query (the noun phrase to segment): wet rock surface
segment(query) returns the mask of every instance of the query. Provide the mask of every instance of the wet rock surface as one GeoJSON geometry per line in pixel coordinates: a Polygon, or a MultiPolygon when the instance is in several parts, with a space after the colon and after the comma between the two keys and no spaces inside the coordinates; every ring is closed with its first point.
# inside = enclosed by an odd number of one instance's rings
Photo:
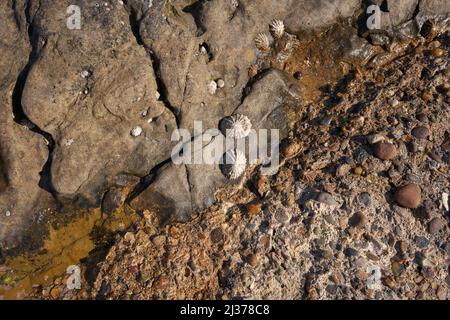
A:
{"type": "MultiPolygon", "coordinates": [[[[368,31],[359,24],[369,3],[358,1],[227,1],[78,1],[82,11],[82,30],[66,29],[66,3],[45,0],[6,0],[0,6],[1,27],[0,105],[0,254],[27,242],[39,247],[45,223],[71,207],[101,208],[100,222],[89,238],[122,211],[140,220],[126,233],[121,221],[122,237],[108,238],[108,249],[95,263],[83,265],[91,279],[84,279],[82,292],[67,291],[60,280],[35,292],[36,298],[202,299],[256,298],[263,299],[448,299],[448,212],[443,195],[449,193],[449,69],[448,1],[384,1],[380,29],[368,31]],[[194,121],[202,121],[202,131],[219,128],[224,117],[244,115],[255,129],[279,129],[282,141],[280,170],[273,176],[260,175],[261,163],[250,164],[238,179],[229,179],[217,165],[171,163],[171,155],[177,142],[171,136],[177,127],[194,134],[194,121]],[[284,21],[285,31],[277,36],[268,26],[274,18],[284,21]],[[269,43],[254,42],[260,33],[265,33],[269,43]]],[[[194,135],[191,141],[201,143],[200,153],[208,152],[225,137],[219,130],[206,140],[194,135]]],[[[1,289],[12,287],[11,269],[0,269],[1,289]]]]}

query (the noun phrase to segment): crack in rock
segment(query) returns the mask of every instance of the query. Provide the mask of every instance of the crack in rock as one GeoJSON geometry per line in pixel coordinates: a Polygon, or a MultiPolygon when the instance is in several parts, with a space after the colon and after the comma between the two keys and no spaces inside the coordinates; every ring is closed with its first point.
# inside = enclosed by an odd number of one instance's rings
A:
{"type": "MultiPolygon", "coordinates": [[[[28,0],[25,9],[25,15],[28,26],[28,31],[27,29],[31,49],[27,63],[19,75],[13,90],[12,100],[14,121],[18,124],[23,126],[43,137],[47,143],[49,152],[47,161],[41,171],[41,179],[39,183],[39,186],[50,193],[56,198],[56,192],[52,184],[51,173],[50,169],[53,157],[53,151],[55,147],[55,141],[50,133],[44,131],[31,121],[23,110],[22,99],[24,88],[29,74],[32,67],[39,57],[40,50],[38,36],[35,29],[34,18],[31,13],[32,5],[32,1],[28,0]]],[[[19,21],[17,13],[15,9],[15,17],[17,23],[19,21]]],[[[35,14],[36,15],[40,8],[40,2],[35,14]]],[[[16,8],[16,3],[14,0],[14,9],[16,8]]]]}

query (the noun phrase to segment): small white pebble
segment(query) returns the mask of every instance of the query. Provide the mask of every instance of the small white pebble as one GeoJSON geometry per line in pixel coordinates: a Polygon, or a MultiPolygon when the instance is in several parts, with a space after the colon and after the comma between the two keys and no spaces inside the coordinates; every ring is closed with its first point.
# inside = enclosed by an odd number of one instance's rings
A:
{"type": "Polygon", "coordinates": [[[91,76],[91,72],[87,70],[83,70],[81,73],[81,77],[85,79],[90,77],[91,76]]]}
{"type": "Polygon", "coordinates": [[[443,193],[442,196],[443,204],[446,210],[446,211],[450,211],[449,204],[450,206],[449,201],[449,194],[445,193],[443,193]]]}
{"type": "Polygon", "coordinates": [[[153,122],[153,118],[151,118],[147,120],[147,123],[152,123],[153,122]]]}
{"type": "Polygon", "coordinates": [[[156,100],[159,100],[161,96],[159,92],[157,91],[156,90],[155,96],[156,100]]]}
{"type": "Polygon", "coordinates": [[[208,93],[212,95],[214,95],[216,93],[217,89],[217,85],[216,81],[212,80],[207,86],[208,93]]]}
{"type": "Polygon", "coordinates": [[[217,82],[217,86],[220,88],[223,88],[225,85],[225,83],[223,79],[219,79],[217,82]]]}
{"type": "Polygon", "coordinates": [[[131,132],[131,134],[133,137],[137,137],[141,135],[143,131],[143,130],[140,126],[136,126],[138,127],[133,128],[131,132]]]}
{"type": "Polygon", "coordinates": [[[8,209],[5,213],[6,217],[10,217],[11,215],[11,213],[8,209]]]}
{"type": "Polygon", "coordinates": [[[392,98],[390,99],[389,100],[389,104],[393,107],[394,107],[398,106],[399,102],[397,99],[393,98],[392,98]]]}
{"type": "Polygon", "coordinates": [[[371,135],[367,137],[368,142],[371,144],[375,144],[381,141],[382,141],[386,140],[384,136],[380,134],[373,134],[375,135],[371,135]]]}
{"type": "Polygon", "coordinates": [[[65,144],[65,146],[70,146],[74,143],[74,139],[68,139],[65,144]]]}
{"type": "Polygon", "coordinates": [[[148,112],[146,109],[145,111],[141,112],[141,116],[144,117],[146,117],[148,113],[148,112]]]}

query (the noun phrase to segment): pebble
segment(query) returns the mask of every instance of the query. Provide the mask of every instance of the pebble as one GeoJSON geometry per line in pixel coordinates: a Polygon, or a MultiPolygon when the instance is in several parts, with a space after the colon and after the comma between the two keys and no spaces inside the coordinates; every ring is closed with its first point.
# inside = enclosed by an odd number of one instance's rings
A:
{"type": "Polygon", "coordinates": [[[5,213],[6,217],[10,217],[11,215],[11,213],[8,209],[5,213]]]}
{"type": "Polygon", "coordinates": [[[396,191],[395,196],[395,201],[401,206],[407,208],[414,209],[419,207],[421,202],[421,190],[419,186],[415,184],[407,184],[396,191]]]}
{"type": "Polygon", "coordinates": [[[349,247],[344,250],[344,254],[348,257],[354,257],[359,255],[359,253],[356,249],[349,247]]]}
{"type": "Polygon", "coordinates": [[[378,158],[382,160],[390,160],[394,159],[397,155],[397,148],[394,144],[380,141],[381,142],[377,142],[374,146],[374,155],[378,158]]]}
{"type": "Polygon", "coordinates": [[[91,72],[87,70],[83,70],[81,73],[81,77],[85,79],[89,78],[91,76],[91,72]]]}
{"type": "Polygon", "coordinates": [[[379,142],[381,142],[385,140],[385,137],[383,135],[379,134],[373,134],[375,135],[371,135],[367,136],[367,141],[371,144],[375,144],[379,142]]]}
{"type": "Polygon", "coordinates": [[[281,209],[278,209],[275,213],[275,219],[280,223],[284,223],[288,221],[289,220],[289,216],[286,214],[285,210],[281,209]]]}
{"type": "Polygon", "coordinates": [[[259,203],[252,203],[247,206],[248,213],[251,215],[258,215],[261,211],[262,205],[259,203]]]}
{"type": "Polygon", "coordinates": [[[444,227],[445,226],[445,222],[440,218],[434,218],[434,219],[430,221],[428,225],[428,229],[429,233],[433,235],[437,235],[444,227]]]}
{"type": "Polygon", "coordinates": [[[366,207],[370,206],[372,203],[372,198],[370,194],[366,192],[362,192],[358,197],[360,203],[366,207]]]}
{"type": "Polygon", "coordinates": [[[444,246],[444,250],[447,254],[448,255],[450,256],[450,242],[446,242],[446,244],[444,246]]]}
{"type": "Polygon", "coordinates": [[[224,88],[225,84],[224,80],[223,79],[219,79],[218,78],[217,83],[218,88],[224,88]]]}
{"type": "Polygon", "coordinates": [[[422,95],[422,99],[426,101],[430,101],[433,97],[433,95],[431,91],[427,90],[425,90],[422,95]]]}
{"type": "Polygon", "coordinates": [[[330,193],[323,192],[318,195],[316,200],[319,202],[326,204],[330,206],[335,206],[335,207],[339,206],[339,204],[330,193]]]}
{"type": "Polygon", "coordinates": [[[417,247],[422,248],[420,249],[426,248],[429,244],[429,240],[427,238],[420,236],[416,236],[414,239],[415,244],[416,242],[417,247]]]}
{"type": "Polygon", "coordinates": [[[320,124],[325,126],[329,126],[331,123],[333,119],[333,117],[331,116],[327,116],[323,117],[320,121],[320,124]]]}
{"type": "Polygon", "coordinates": [[[143,130],[140,126],[136,126],[138,127],[133,128],[131,132],[131,134],[133,137],[137,137],[141,135],[143,131],[143,130]]]}
{"type": "Polygon", "coordinates": [[[443,49],[439,48],[434,48],[433,50],[432,48],[431,54],[436,58],[442,57],[445,53],[445,51],[443,49]]]}
{"type": "Polygon", "coordinates": [[[163,290],[169,285],[169,281],[170,282],[168,277],[164,275],[161,275],[154,284],[154,288],[158,290],[163,290]]]}
{"type": "Polygon", "coordinates": [[[358,228],[362,228],[366,225],[368,221],[367,217],[364,213],[360,212],[356,213],[350,218],[349,223],[352,227],[358,228]]]}
{"type": "Polygon", "coordinates": [[[224,236],[222,231],[221,228],[217,228],[213,230],[212,230],[210,235],[212,243],[218,243],[222,241],[224,236]]]}
{"type": "Polygon", "coordinates": [[[420,122],[424,122],[423,123],[428,121],[428,119],[427,115],[423,113],[420,113],[416,115],[416,117],[420,122]]]}
{"type": "Polygon", "coordinates": [[[398,106],[399,102],[397,99],[393,98],[392,98],[388,100],[390,101],[389,102],[390,106],[394,107],[398,106]]]}
{"type": "Polygon", "coordinates": [[[354,174],[358,176],[362,175],[363,173],[363,168],[360,167],[356,167],[354,170],[354,174]]]}
{"type": "Polygon", "coordinates": [[[445,141],[444,141],[441,146],[442,149],[447,152],[450,152],[450,139],[449,139],[445,141]]]}
{"type": "Polygon", "coordinates": [[[293,157],[299,153],[301,148],[300,149],[300,144],[299,144],[295,142],[292,142],[282,147],[282,153],[285,158],[289,159],[293,157]]]}
{"type": "Polygon", "coordinates": [[[397,262],[393,262],[391,265],[391,269],[394,275],[396,276],[401,274],[405,269],[405,268],[402,263],[397,262]]]}
{"type": "Polygon", "coordinates": [[[254,254],[249,254],[246,258],[247,263],[253,267],[256,267],[258,263],[258,260],[256,255],[254,254]]]}
{"type": "Polygon", "coordinates": [[[443,205],[446,211],[449,212],[450,210],[450,201],[449,194],[447,193],[443,193],[442,195],[442,199],[443,205]]]}
{"type": "Polygon", "coordinates": [[[49,295],[50,293],[51,298],[55,300],[58,299],[59,295],[61,291],[62,290],[58,287],[55,287],[51,289],[49,295]]]}
{"type": "Polygon", "coordinates": [[[351,166],[348,164],[342,164],[336,171],[336,175],[339,177],[343,177],[347,175],[351,170],[351,166]]]}
{"type": "Polygon", "coordinates": [[[415,138],[420,139],[426,139],[428,138],[430,134],[430,130],[426,127],[422,126],[418,126],[414,128],[411,133],[415,138]]]}
{"type": "Polygon", "coordinates": [[[391,289],[394,289],[395,287],[395,283],[392,277],[388,277],[384,278],[382,282],[383,282],[383,284],[391,289]]]}

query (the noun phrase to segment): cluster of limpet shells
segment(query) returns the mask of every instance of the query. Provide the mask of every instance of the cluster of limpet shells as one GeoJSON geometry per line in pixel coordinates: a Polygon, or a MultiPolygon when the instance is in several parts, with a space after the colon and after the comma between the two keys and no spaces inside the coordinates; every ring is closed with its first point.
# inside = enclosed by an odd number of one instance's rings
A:
{"type": "MultiPolygon", "coordinates": [[[[283,21],[275,19],[270,23],[269,27],[271,35],[275,40],[281,39],[284,36],[285,32],[285,27],[283,21]]],[[[259,50],[263,52],[267,52],[270,51],[271,47],[271,42],[268,34],[262,33],[260,33],[256,36],[255,41],[255,45],[259,50]]]]}
{"type": "MultiPolygon", "coordinates": [[[[250,134],[252,126],[250,119],[246,116],[241,114],[236,114],[225,118],[220,122],[219,127],[222,133],[228,138],[236,140],[244,138],[250,134]]],[[[233,180],[238,179],[246,171],[247,161],[245,154],[239,149],[235,148],[226,152],[223,156],[222,163],[220,166],[222,172],[228,179],[233,180]]]]}
{"type": "MultiPolygon", "coordinates": [[[[287,32],[283,21],[276,19],[269,24],[270,35],[265,33],[259,33],[255,38],[255,46],[262,55],[258,58],[264,59],[257,62],[258,65],[268,60],[280,69],[283,65],[293,53],[294,50],[299,43],[298,38],[294,35],[287,32]]],[[[258,67],[254,66],[249,69],[249,76],[252,77],[257,73],[254,69],[258,67]]]]}

